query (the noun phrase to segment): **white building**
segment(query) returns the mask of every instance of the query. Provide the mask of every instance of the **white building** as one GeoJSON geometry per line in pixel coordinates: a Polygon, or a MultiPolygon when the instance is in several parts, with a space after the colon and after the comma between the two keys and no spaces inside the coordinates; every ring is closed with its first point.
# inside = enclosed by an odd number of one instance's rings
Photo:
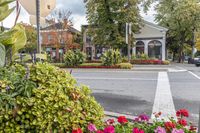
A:
{"type": "Polygon", "coordinates": [[[139,33],[134,35],[134,37],[136,40],[135,44],[132,50],[134,52],[131,52],[135,55],[143,53],[147,55],[151,58],[154,58],[164,60],[166,59],[166,32],[169,30],[165,28],[149,22],[147,21],[143,21],[143,27],[141,28],[139,33]]]}
{"type": "MultiPolygon", "coordinates": [[[[132,49],[132,54],[135,55],[141,54],[143,53],[147,55],[151,58],[157,58],[155,59],[165,60],[166,58],[166,33],[168,30],[168,29],[146,21],[143,21],[143,24],[138,34],[134,34],[134,38],[136,39],[134,47],[132,49]]],[[[98,47],[98,45],[96,46],[93,45],[91,39],[87,34],[88,25],[83,25],[82,28],[84,29],[83,32],[83,43],[84,41],[83,49],[91,59],[96,59],[99,57],[97,56],[100,52],[102,54],[104,48],[98,47]]]]}

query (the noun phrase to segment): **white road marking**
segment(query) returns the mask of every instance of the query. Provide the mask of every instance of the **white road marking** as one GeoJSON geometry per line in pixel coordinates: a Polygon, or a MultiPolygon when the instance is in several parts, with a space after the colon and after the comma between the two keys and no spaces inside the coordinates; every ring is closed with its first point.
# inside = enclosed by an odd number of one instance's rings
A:
{"type": "Polygon", "coordinates": [[[172,93],[171,95],[170,85],[167,72],[159,72],[158,76],[157,87],[155,98],[154,102],[153,109],[151,117],[153,119],[155,119],[154,112],[159,113],[157,112],[162,112],[162,114],[160,119],[169,120],[169,117],[174,117],[176,120],[176,116],[175,107],[173,102],[172,93]]]}
{"type": "Polygon", "coordinates": [[[192,72],[190,71],[188,71],[189,73],[198,79],[200,79],[200,77],[192,72]]]}
{"type": "Polygon", "coordinates": [[[76,79],[85,80],[135,80],[148,81],[157,81],[157,79],[149,79],[145,78],[147,79],[143,78],[117,78],[103,77],[75,77],[76,79]]]}

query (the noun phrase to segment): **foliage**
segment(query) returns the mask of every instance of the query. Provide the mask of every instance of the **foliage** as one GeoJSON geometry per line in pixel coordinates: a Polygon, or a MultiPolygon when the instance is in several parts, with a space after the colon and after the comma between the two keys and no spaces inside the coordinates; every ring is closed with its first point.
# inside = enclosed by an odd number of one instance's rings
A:
{"type": "Polygon", "coordinates": [[[108,66],[116,65],[117,64],[121,63],[122,59],[121,54],[119,51],[120,50],[116,50],[110,49],[108,50],[103,54],[101,58],[103,65],[108,66]]]}
{"type": "Polygon", "coordinates": [[[118,64],[121,69],[130,69],[134,66],[132,64],[128,63],[121,63],[119,64],[118,64]]]}
{"type": "MultiPolygon", "coordinates": [[[[4,20],[4,19],[8,16],[12,13],[11,12],[16,8],[14,7],[10,9],[8,4],[13,2],[15,0],[0,0],[0,22],[4,20]]],[[[0,54],[1,52],[0,61],[0,67],[3,67],[5,65],[6,51],[5,47],[0,41],[0,54]]],[[[0,34],[3,34],[1,32],[3,31],[0,31],[0,34]]],[[[0,36],[1,39],[1,35],[0,36]]]]}
{"type": "Polygon", "coordinates": [[[2,21],[6,18],[14,11],[15,7],[14,7],[10,9],[8,4],[13,2],[16,0],[0,0],[0,21],[2,21]]]}
{"type": "Polygon", "coordinates": [[[182,1],[176,0],[162,0],[157,3],[156,10],[157,12],[156,17],[156,21],[161,25],[169,29],[167,36],[167,45],[174,53],[178,52],[179,59],[179,63],[182,60],[184,45],[188,45],[192,46],[194,45],[193,40],[195,31],[199,31],[200,21],[200,6],[198,2],[198,0],[180,0],[182,1]]]}
{"type": "Polygon", "coordinates": [[[132,61],[131,59],[131,64],[149,64],[162,65],[162,64],[164,65],[168,65],[171,63],[168,61],[163,61],[155,59],[146,59],[148,60],[140,59],[133,59],[132,61]]]}
{"type": "Polygon", "coordinates": [[[27,41],[25,47],[20,50],[21,52],[30,53],[34,53],[35,50],[36,52],[37,46],[37,33],[35,28],[31,25],[25,24],[21,24],[24,26],[26,35],[27,37],[27,41]]]}
{"type": "Polygon", "coordinates": [[[24,54],[20,53],[20,54],[15,55],[13,58],[14,61],[20,63],[18,62],[23,63],[28,63],[29,61],[29,63],[33,62],[34,55],[36,59],[35,58],[36,62],[39,61],[44,61],[42,62],[47,61],[47,54],[45,53],[37,54],[33,55],[35,54],[24,54]]]}
{"type": "Polygon", "coordinates": [[[132,32],[136,32],[139,30],[141,18],[139,13],[139,9],[138,5],[140,1],[141,0],[129,0],[127,3],[127,0],[103,0],[105,1],[99,0],[100,1],[94,0],[86,0],[87,16],[88,21],[90,26],[89,27],[89,31],[91,35],[93,38],[93,43],[95,44],[99,44],[106,45],[111,47],[118,48],[123,47],[121,46],[125,44],[125,24],[128,23],[132,23],[132,32]]]}
{"type": "Polygon", "coordinates": [[[64,56],[64,59],[66,66],[77,66],[81,64],[86,60],[86,56],[85,53],[84,53],[79,50],[73,51],[70,50],[68,51],[67,52],[64,56]]]}
{"type": "Polygon", "coordinates": [[[177,112],[178,121],[173,118],[169,118],[168,122],[163,119],[162,118],[162,112],[156,113],[155,114],[155,120],[152,122],[149,121],[149,116],[145,115],[147,114],[142,114],[136,117],[135,118],[135,119],[128,121],[128,119],[124,116],[119,116],[116,121],[113,119],[109,119],[106,121],[105,122],[104,126],[100,128],[96,127],[95,124],[92,123],[88,124],[87,128],[86,130],[79,128],[74,129],[72,133],[81,133],[85,132],[89,133],[196,133],[197,129],[194,125],[188,123],[186,119],[188,116],[188,111],[184,109],[182,109],[178,111],[177,112]]]}
{"type": "Polygon", "coordinates": [[[48,64],[42,64],[40,63],[35,65],[30,65],[29,67],[25,67],[18,65],[16,65],[7,69],[2,67],[0,70],[0,124],[0,132],[7,132],[11,133],[22,132],[53,132],[58,133],[71,132],[72,129],[82,127],[86,127],[90,123],[94,123],[98,127],[102,125],[103,111],[102,107],[95,101],[94,97],[90,96],[91,92],[88,87],[84,86],[77,86],[76,81],[72,78],[70,74],[55,67],[48,64]]]}
{"type": "Polygon", "coordinates": [[[102,66],[102,64],[100,63],[84,63],[79,66],[102,66]]]}
{"type": "Polygon", "coordinates": [[[0,67],[3,67],[5,65],[5,61],[6,53],[5,46],[0,43],[0,67]]]}

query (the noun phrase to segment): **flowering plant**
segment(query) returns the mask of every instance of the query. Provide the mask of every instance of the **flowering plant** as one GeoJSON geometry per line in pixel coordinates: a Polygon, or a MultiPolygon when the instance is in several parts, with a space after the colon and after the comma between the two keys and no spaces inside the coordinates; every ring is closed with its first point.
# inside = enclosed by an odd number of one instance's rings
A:
{"type": "MultiPolygon", "coordinates": [[[[93,124],[89,123],[87,129],[84,133],[196,133],[196,127],[192,125],[188,125],[188,124],[185,118],[190,116],[187,110],[185,109],[181,109],[176,112],[177,118],[177,120],[173,119],[174,118],[169,118],[169,121],[163,121],[165,120],[159,121],[159,116],[160,118],[162,114],[161,112],[157,113],[154,113],[156,120],[155,120],[152,122],[149,121],[149,117],[145,114],[142,114],[138,116],[138,117],[132,120],[128,120],[125,116],[119,116],[116,121],[113,119],[108,119],[105,123],[103,127],[98,127],[98,128],[93,124]]],[[[81,133],[80,131],[78,132],[72,132],[74,133],[81,133]]]]}

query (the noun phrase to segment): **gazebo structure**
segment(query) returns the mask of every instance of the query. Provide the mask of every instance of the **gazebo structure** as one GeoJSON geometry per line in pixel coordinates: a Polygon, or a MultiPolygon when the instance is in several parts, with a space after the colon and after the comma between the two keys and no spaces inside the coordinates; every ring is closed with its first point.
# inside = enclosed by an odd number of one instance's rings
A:
{"type": "Polygon", "coordinates": [[[165,28],[149,22],[144,20],[142,28],[141,28],[139,33],[134,35],[135,40],[136,38],[135,44],[132,50],[134,52],[131,54],[136,55],[141,54],[143,53],[147,55],[151,58],[159,59],[161,60],[165,60],[166,58],[166,32],[169,30],[165,28]]]}

